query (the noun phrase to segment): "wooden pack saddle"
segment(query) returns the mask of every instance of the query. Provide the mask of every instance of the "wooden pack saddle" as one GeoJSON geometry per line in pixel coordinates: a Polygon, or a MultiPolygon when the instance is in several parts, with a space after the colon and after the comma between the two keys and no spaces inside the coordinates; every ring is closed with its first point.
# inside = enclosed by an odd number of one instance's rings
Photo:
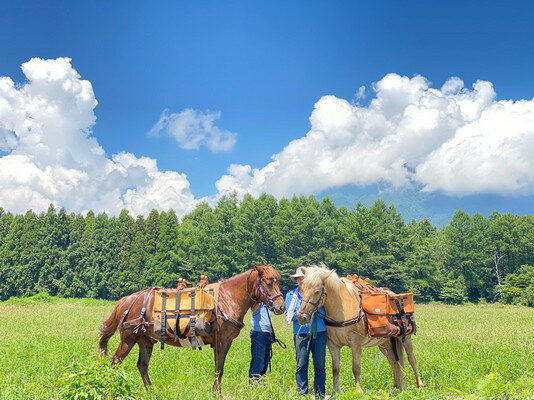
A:
{"type": "Polygon", "coordinates": [[[363,309],[367,321],[368,335],[372,337],[392,337],[405,336],[416,332],[416,325],[414,317],[414,304],[413,293],[403,293],[397,294],[387,288],[379,288],[371,285],[369,278],[362,279],[356,275],[347,275],[347,278],[354,283],[357,288],[361,290],[362,296],[361,300],[363,309]]]}
{"type": "Polygon", "coordinates": [[[202,288],[194,287],[180,290],[176,289],[156,289],[154,295],[153,315],[155,320],[161,322],[161,340],[163,344],[168,334],[175,342],[181,339],[189,338],[193,348],[197,347],[195,346],[196,336],[209,336],[216,320],[216,309],[220,283],[213,283],[202,288]]]}

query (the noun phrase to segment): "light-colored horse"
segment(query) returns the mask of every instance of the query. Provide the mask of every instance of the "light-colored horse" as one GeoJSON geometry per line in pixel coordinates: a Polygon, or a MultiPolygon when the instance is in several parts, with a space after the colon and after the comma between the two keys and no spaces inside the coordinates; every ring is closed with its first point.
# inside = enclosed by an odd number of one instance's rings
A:
{"type": "Polygon", "coordinates": [[[397,338],[392,341],[388,338],[372,338],[367,335],[367,325],[364,318],[352,323],[360,313],[360,291],[350,280],[338,277],[334,270],[327,269],[325,265],[319,266],[309,266],[303,268],[304,278],[302,284],[302,300],[298,315],[299,323],[304,324],[309,322],[313,313],[322,305],[324,305],[328,319],[339,322],[343,321],[350,322],[347,326],[339,327],[327,326],[327,344],[332,357],[333,379],[333,393],[339,392],[340,351],[343,346],[350,346],[352,353],[352,368],[358,392],[363,393],[360,382],[361,366],[361,352],[364,347],[378,346],[380,350],[386,357],[393,371],[395,387],[402,391],[404,362],[403,355],[403,346],[407,353],[408,359],[414,371],[417,386],[422,388],[423,384],[419,375],[410,336],[406,336],[403,344],[401,338],[397,338]],[[398,362],[393,351],[393,343],[395,343],[398,362]]]}

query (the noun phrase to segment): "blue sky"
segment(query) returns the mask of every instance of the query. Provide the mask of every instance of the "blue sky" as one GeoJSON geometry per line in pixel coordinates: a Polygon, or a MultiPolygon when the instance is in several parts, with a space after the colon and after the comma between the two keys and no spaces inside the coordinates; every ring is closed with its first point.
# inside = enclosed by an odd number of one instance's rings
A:
{"type": "MultiPolygon", "coordinates": [[[[132,2],[17,2],[0,4],[0,19],[3,33],[0,37],[0,74],[18,83],[27,81],[20,66],[32,58],[53,59],[67,56],[82,79],[90,81],[98,104],[94,111],[96,122],[90,129],[108,157],[124,151],[157,160],[159,170],[185,172],[194,198],[217,194],[216,183],[233,163],[261,169],[292,140],[304,137],[310,130],[310,118],[315,104],[322,96],[331,95],[365,106],[375,97],[371,85],[391,73],[410,78],[421,74],[438,90],[451,76],[460,77],[468,90],[477,79],[492,82],[496,99],[529,100],[534,97],[534,81],[531,75],[534,68],[534,4],[526,1],[513,3],[445,2],[432,3],[385,1],[378,4],[349,2],[158,2],[151,5],[132,2]],[[220,119],[214,120],[217,128],[236,134],[236,144],[228,151],[213,152],[205,146],[187,150],[170,136],[163,133],[156,137],[147,135],[164,110],[175,115],[185,109],[220,112],[220,119]],[[357,99],[356,94],[361,86],[366,86],[366,97],[357,99]]],[[[510,190],[503,196],[529,196],[533,191],[527,189],[516,193],[510,190]]]]}

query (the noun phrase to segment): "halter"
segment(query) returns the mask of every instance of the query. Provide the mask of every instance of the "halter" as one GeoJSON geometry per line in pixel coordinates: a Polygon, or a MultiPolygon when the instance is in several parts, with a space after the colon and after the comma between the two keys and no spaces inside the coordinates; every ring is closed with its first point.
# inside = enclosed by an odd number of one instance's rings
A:
{"type": "Polygon", "coordinates": [[[251,295],[249,291],[249,296],[254,302],[259,303],[263,303],[267,309],[272,311],[274,307],[274,300],[279,297],[283,297],[283,293],[279,292],[272,296],[270,296],[265,289],[262,284],[263,280],[262,272],[261,272],[255,268],[251,270],[247,279],[247,292],[249,287],[248,283],[251,275],[254,270],[258,272],[258,276],[254,293],[251,295]],[[263,296],[263,301],[261,296],[263,296]]]}
{"type": "Polygon", "coordinates": [[[306,303],[310,304],[315,307],[313,309],[310,313],[303,313],[303,314],[312,316],[318,309],[322,304],[323,300],[326,296],[326,292],[324,282],[321,288],[321,293],[319,298],[317,302],[313,302],[309,300],[303,298],[300,303],[306,303]]]}

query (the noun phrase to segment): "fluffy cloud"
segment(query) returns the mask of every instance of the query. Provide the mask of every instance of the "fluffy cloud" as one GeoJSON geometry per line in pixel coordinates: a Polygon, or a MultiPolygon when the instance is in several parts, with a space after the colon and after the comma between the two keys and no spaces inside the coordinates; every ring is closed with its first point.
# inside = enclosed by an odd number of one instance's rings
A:
{"type": "Polygon", "coordinates": [[[121,153],[108,158],[96,139],[90,135],[95,120],[94,109],[97,104],[90,82],[81,79],[68,58],[45,60],[34,58],[21,66],[28,82],[17,86],[9,77],[0,77],[0,150],[6,154],[0,158],[0,206],[14,212],[23,212],[30,208],[39,211],[46,209],[50,203],[65,207],[70,211],[82,212],[90,209],[116,214],[124,207],[134,214],[146,214],[152,209],[175,209],[180,215],[192,209],[196,202],[189,189],[189,182],[184,174],[168,171],[159,171],[155,160],[144,157],[139,158],[130,153],[121,153]]]}
{"type": "MultiPolygon", "coordinates": [[[[439,191],[451,195],[490,193],[506,195],[534,194],[534,100],[497,100],[491,82],[477,81],[470,90],[457,78],[451,78],[439,89],[434,88],[421,76],[409,78],[390,73],[373,86],[374,96],[366,106],[332,96],[324,96],[316,104],[310,117],[311,129],[304,137],[291,142],[263,168],[234,164],[216,183],[218,193],[208,201],[232,192],[257,194],[267,192],[279,197],[295,194],[309,194],[350,184],[362,186],[380,182],[396,187],[415,187],[425,191],[439,191]]],[[[174,171],[160,171],[154,159],[121,153],[108,157],[90,131],[96,120],[94,109],[97,104],[90,82],[81,79],[68,58],[45,60],[35,58],[21,66],[28,82],[18,86],[9,77],[0,77],[0,156],[0,206],[14,212],[23,212],[29,208],[40,211],[52,203],[76,212],[91,210],[117,214],[123,207],[135,214],[146,214],[152,209],[175,209],[180,216],[191,210],[198,202],[191,193],[187,176],[174,171]]],[[[207,147],[214,151],[230,150],[235,142],[235,134],[219,129],[214,123],[221,114],[187,109],[177,114],[164,113],[150,133],[171,135],[185,148],[207,147]]],[[[369,97],[364,88],[359,88],[356,100],[369,97]]]]}
{"type": "Polygon", "coordinates": [[[163,133],[171,137],[177,141],[181,148],[189,150],[194,149],[198,149],[202,146],[206,146],[213,152],[221,152],[230,151],[236,143],[236,134],[219,128],[213,123],[220,118],[221,112],[203,112],[190,109],[186,109],[178,113],[170,113],[166,110],[162,113],[158,122],[149,130],[149,135],[156,136],[163,133]]]}
{"type": "MultiPolygon", "coordinates": [[[[291,142],[263,168],[253,168],[248,165],[232,165],[225,176],[221,177],[216,184],[220,195],[232,192],[258,194],[265,191],[280,197],[295,194],[309,194],[332,188],[350,184],[362,186],[379,182],[386,183],[394,187],[409,186],[420,188],[425,191],[441,191],[450,195],[462,195],[484,193],[509,195],[534,194],[534,101],[496,101],[493,87],[490,82],[478,81],[468,90],[459,78],[451,78],[439,89],[431,88],[429,82],[421,75],[411,78],[389,74],[372,86],[376,95],[366,107],[332,96],[324,96],[317,102],[310,118],[311,129],[306,136],[291,142]]],[[[366,93],[361,87],[358,93],[366,93]]]]}

